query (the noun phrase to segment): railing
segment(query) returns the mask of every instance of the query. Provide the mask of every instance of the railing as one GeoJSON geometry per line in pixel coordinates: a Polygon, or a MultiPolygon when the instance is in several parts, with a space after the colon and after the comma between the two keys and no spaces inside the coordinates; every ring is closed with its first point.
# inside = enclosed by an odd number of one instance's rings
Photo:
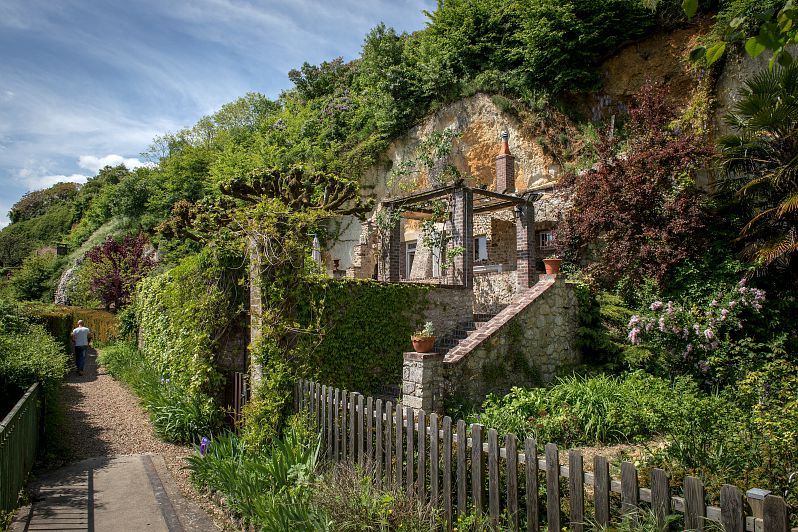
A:
{"type": "Polygon", "coordinates": [[[0,510],[9,511],[16,508],[19,491],[23,486],[32,467],[37,453],[39,438],[40,423],[42,407],[40,399],[41,395],[39,383],[34,383],[0,423],[0,510]]]}
{"type": "Polygon", "coordinates": [[[685,477],[683,496],[671,496],[667,473],[660,469],[651,469],[649,487],[640,487],[637,469],[629,462],[622,463],[620,479],[611,478],[608,459],[595,456],[592,473],[584,471],[582,453],[578,450],[568,450],[568,465],[561,465],[557,445],[548,443],[543,456],[538,456],[536,440],[529,438],[521,443],[514,434],[508,434],[500,446],[497,432],[475,423],[467,428],[463,420],[453,423],[452,419],[401,406],[312,382],[301,379],[295,386],[294,409],[309,412],[320,433],[327,460],[354,462],[372,472],[377,483],[401,487],[414,497],[440,508],[451,530],[458,517],[472,510],[487,515],[496,527],[501,519],[515,531],[524,523],[527,531],[538,531],[542,522],[553,532],[561,531],[561,478],[567,479],[567,504],[569,515],[563,526],[581,532],[588,521],[607,527],[615,516],[611,510],[625,514],[641,506],[641,502],[652,510],[662,525],[671,514],[683,514],[684,529],[703,530],[708,520],[720,523],[726,532],[785,532],[789,530],[788,508],[781,497],[766,495],[759,501],[754,493],[749,499],[754,515],[747,515],[741,491],[735,486],[723,485],[720,495],[720,507],[705,505],[704,483],[696,477],[685,477]],[[590,496],[592,510],[586,514],[586,494],[590,496]]]}

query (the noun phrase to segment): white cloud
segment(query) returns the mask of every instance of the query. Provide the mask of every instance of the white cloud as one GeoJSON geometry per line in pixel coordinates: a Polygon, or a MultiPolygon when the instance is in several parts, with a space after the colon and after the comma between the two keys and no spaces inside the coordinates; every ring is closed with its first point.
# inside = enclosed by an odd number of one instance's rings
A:
{"type": "Polygon", "coordinates": [[[78,162],[78,166],[91,171],[96,174],[101,169],[107,166],[115,166],[123,164],[130,170],[147,165],[137,158],[126,158],[120,155],[114,154],[109,154],[102,157],[98,157],[91,155],[80,155],[78,162]]]}
{"type": "Polygon", "coordinates": [[[8,213],[11,207],[11,204],[5,201],[0,200],[0,230],[6,226],[10,223],[10,219],[8,217],[8,213]]]}
{"type": "Polygon", "coordinates": [[[28,173],[21,170],[20,175],[21,180],[27,188],[29,190],[39,190],[47,188],[59,182],[68,182],[85,183],[89,176],[78,174],[65,175],[61,174],[51,175],[35,175],[33,174],[23,175],[28,173]]]}

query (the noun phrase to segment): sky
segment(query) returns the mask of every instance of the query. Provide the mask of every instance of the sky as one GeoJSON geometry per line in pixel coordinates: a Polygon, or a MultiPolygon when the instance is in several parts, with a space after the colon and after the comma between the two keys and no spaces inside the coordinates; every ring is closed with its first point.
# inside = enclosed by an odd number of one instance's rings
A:
{"type": "Polygon", "coordinates": [[[426,26],[425,10],[434,10],[435,0],[15,0],[1,0],[0,5],[0,228],[8,224],[7,211],[25,192],[45,188],[59,181],[83,182],[106,165],[124,163],[131,169],[142,164],[141,155],[155,137],[187,127],[248,92],[259,92],[273,98],[291,85],[286,74],[306,62],[314,64],[340,56],[349,61],[359,55],[365,34],[381,21],[399,31],[413,32],[426,26]]]}

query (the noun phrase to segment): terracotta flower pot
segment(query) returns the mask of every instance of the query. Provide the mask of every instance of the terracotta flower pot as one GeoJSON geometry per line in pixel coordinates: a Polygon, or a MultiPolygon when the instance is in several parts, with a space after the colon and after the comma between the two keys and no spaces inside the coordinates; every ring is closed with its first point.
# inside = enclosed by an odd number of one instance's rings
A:
{"type": "Polygon", "coordinates": [[[432,351],[434,344],[435,340],[435,336],[418,336],[412,335],[411,340],[412,344],[415,351],[421,353],[428,353],[432,351]]]}
{"type": "Polygon", "coordinates": [[[550,259],[543,259],[546,274],[555,274],[559,273],[562,260],[560,259],[554,259],[548,258],[550,259]]]}

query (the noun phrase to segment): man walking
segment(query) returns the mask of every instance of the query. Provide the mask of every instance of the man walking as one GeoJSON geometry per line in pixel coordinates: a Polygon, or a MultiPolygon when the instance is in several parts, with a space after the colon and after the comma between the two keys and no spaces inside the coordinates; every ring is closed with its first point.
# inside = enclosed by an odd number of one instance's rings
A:
{"type": "Polygon", "coordinates": [[[78,374],[82,376],[83,374],[85,364],[86,352],[92,337],[90,329],[84,326],[84,322],[80,319],[77,324],[78,326],[71,332],[72,343],[74,347],[75,358],[75,362],[78,374]]]}

